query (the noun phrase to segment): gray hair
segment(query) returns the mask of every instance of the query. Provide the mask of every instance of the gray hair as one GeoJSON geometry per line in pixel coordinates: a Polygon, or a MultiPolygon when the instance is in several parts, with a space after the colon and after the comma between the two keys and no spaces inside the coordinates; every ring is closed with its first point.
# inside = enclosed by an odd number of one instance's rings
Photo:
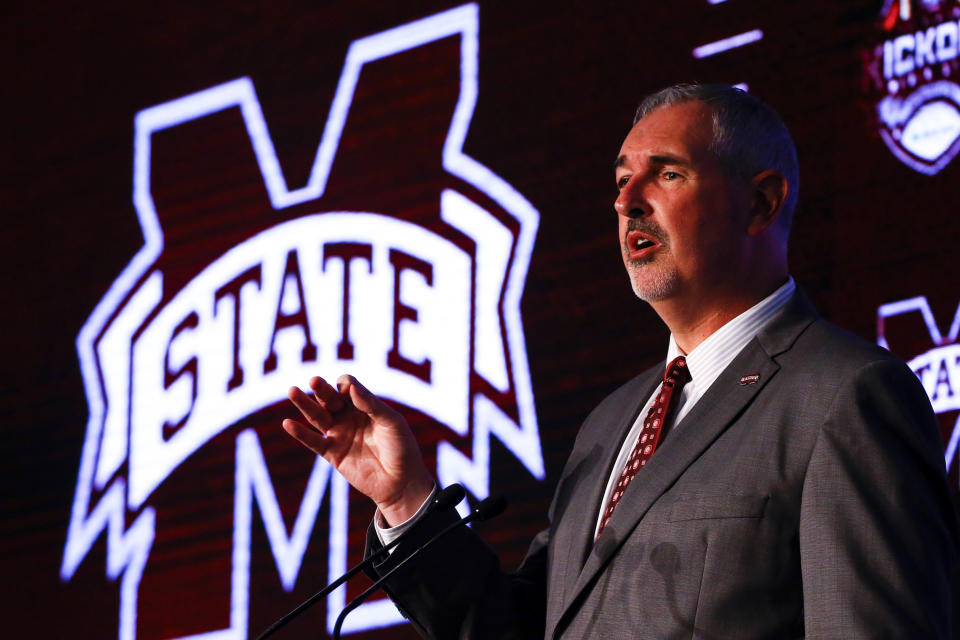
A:
{"type": "Polygon", "coordinates": [[[663,89],[644,98],[637,110],[634,120],[634,125],[651,112],[659,108],[685,102],[702,101],[712,110],[713,138],[711,148],[731,174],[748,179],[767,169],[775,169],[786,177],[789,187],[789,192],[778,221],[785,230],[789,229],[799,192],[799,173],[795,146],[785,124],[772,108],[757,98],[738,88],[722,84],[681,83],[663,89]]]}

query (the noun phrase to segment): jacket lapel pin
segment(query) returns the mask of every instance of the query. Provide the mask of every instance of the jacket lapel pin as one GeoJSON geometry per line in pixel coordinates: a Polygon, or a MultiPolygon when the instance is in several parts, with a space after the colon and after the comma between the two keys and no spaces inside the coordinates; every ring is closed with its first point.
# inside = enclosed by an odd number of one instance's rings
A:
{"type": "Polygon", "coordinates": [[[739,383],[741,385],[755,384],[760,378],[759,373],[754,373],[745,375],[740,378],[739,383]]]}

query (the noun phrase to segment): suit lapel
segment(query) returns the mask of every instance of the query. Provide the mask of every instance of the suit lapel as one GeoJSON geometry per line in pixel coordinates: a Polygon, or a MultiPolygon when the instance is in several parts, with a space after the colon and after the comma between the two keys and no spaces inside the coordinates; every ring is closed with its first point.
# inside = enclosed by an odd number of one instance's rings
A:
{"type": "MultiPolygon", "coordinates": [[[[561,613],[568,612],[620,548],[652,505],[723,432],[741,414],[779,369],[774,357],[787,350],[816,316],[803,294],[798,292],[781,313],[743,349],[672,432],[629,486],[603,534],[590,551],[580,573],[570,586],[571,578],[566,578],[561,613]],[[757,383],[740,384],[741,375],[759,373],[757,383]]],[[[592,515],[594,524],[605,484],[619,447],[615,447],[606,465],[599,465],[588,481],[591,488],[600,487],[600,494],[590,504],[582,503],[577,507],[592,515]]],[[[591,545],[593,528],[591,523],[585,544],[591,545]]]]}
{"type": "Polygon", "coordinates": [[[588,451],[597,450],[599,458],[584,474],[569,479],[574,485],[570,499],[565,507],[566,517],[561,518],[552,541],[556,549],[566,549],[564,569],[558,572],[563,578],[562,601],[566,603],[568,592],[572,589],[580,569],[593,545],[593,536],[606,483],[625,437],[640,411],[660,381],[659,371],[666,364],[662,363],[636,378],[625,393],[626,400],[603,414],[597,416],[595,421],[600,423],[594,443],[585,443],[588,451]]]}

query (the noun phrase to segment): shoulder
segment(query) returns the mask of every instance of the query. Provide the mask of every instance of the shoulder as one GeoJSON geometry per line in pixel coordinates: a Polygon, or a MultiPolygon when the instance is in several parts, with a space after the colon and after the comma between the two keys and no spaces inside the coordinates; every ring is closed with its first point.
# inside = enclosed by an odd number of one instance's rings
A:
{"type": "Polygon", "coordinates": [[[791,352],[813,362],[820,363],[827,363],[844,370],[853,370],[875,363],[883,363],[908,371],[906,365],[898,358],[887,350],[873,343],[867,341],[820,318],[816,318],[799,337],[791,352]]]}
{"type": "Polygon", "coordinates": [[[632,378],[607,395],[588,415],[578,431],[573,448],[575,452],[580,447],[587,446],[592,449],[594,444],[598,443],[602,446],[610,445],[611,439],[617,440],[625,434],[625,426],[631,424],[660,379],[659,373],[665,364],[661,362],[632,378]]]}
{"type": "Polygon", "coordinates": [[[758,337],[762,346],[781,369],[782,374],[797,384],[814,386],[822,391],[838,389],[845,384],[855,381],[877,379],[881,381],[891,379],[923,391],[917,377],[904,362],[887,350],[828,322],[817,314],[801,294],[790,304],[781,317],[774,320],[758,337]]]}
{"type": "Polygon", "coordinates": [[[881,442],[901,447],[906,441],[911,449],[922,452],[923,457],[942,460],[942,444],[936,420],[928,396],[917,376],[906,363],[888,351],[818,318],[798,338],[793,347],[776,357],[783,376],[782,382],[821,412],[820,438],[825,434],[860,448],[868,441],[881,442]]]}
{"type": "Polygon", "coordinates": [[[592,410],[585,421],[586,425],[598,419],[606,419],[615,417],[627,410],[636,410],[643,404],[660,380],[659,372],[663,371],[665,363],[660,362],[624,383],[609,394],[592,410]]]}

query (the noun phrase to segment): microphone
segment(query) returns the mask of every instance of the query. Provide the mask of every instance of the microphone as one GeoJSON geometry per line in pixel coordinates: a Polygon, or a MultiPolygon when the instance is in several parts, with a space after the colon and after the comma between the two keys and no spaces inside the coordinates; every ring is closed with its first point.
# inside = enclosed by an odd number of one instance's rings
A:
{"type": "MultiPolygon", "coordinates": [[[[263,640],[277,631],[319,600],[361,571],[367,568],[384,556],[407,537],[422,521],[422,519],[412,524],[410,528],[395,539],[366,558],[360,563],[318,592],[313,595],[287,614],[275,622],[257,637],[257,640],[263,640]]],[[[427,509],[427,513],[450,510],[462,501],[466,494],[464,488],[459,484],[453,484],[440,490],[427,509]]]]}
{"type": "Polygon", "coordinates": [[[332,636],[334,640],[339,640],[342,625],[347,615],[358,607],[388,579],[398,570],[438,540],[457,527],[464,526],[474,521],[483,521],[491,519],[501,514],[507,508],[507,500],[503,495],[482,500],[469,516],[449,525],[418,547],[353,600],[342,610],[336,622],[332,636]]]}

